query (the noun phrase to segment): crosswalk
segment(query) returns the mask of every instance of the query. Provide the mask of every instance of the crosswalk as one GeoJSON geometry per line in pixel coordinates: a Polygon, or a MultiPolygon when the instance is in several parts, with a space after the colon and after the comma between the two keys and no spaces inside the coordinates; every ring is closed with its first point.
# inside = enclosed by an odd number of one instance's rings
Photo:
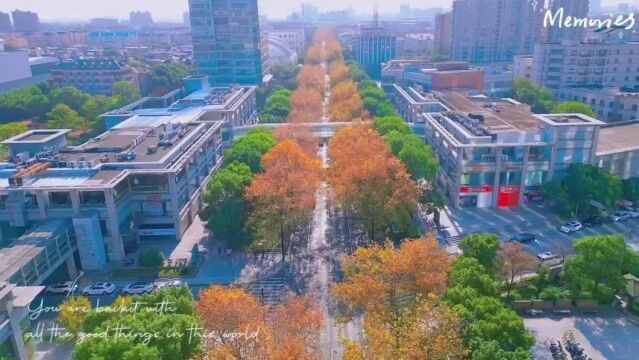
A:
{"type": "Polygon", "coordinates": [[[270,278],[268,279],[264,279],[249,283],[244,285],[245,290],[247,291],[267,305],[272,306],[280,304],[286,300],[287,287],[284,278],[270,278]]]}

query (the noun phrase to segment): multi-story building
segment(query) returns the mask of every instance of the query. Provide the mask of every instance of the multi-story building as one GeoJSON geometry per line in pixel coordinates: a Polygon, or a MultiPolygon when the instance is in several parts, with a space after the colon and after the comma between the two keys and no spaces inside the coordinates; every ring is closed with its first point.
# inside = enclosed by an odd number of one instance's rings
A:
{"type": "Polygon", "coordinates": [[[40,24],[38,14],[28,11],[15,10],[12,12],[13,24],[13,30],[17,32],[36,32],[40,31],[40,24]]]}
{"type": "Polygon", "coordinates": [[[276,39],[283,43],[287,45],[287,47],[297,52],[298,55],[301,56],[305,53],[306,43],[306,37],[305,33],[304,28],[300,27],[294,27],[283,25],[272,25],[268,32],[269,39],[276,39]]]}
{"type": "Polygon", "coordinates": [[[598,119],[608,122],[630,121],[639,119],[639,91],[627,91],[614,86],[587,85],[585,86],[570,86],[559,89],[557,98],[561,101],[572,101],[581,102],[589,105],[597,115],[598,119]]]}
{"type": "MultiPolygon", "coordinates": [[[[223,124],[240,126],[254,124],[257,118],[254,87],[225,89],[209,87],[206,77],[187,78],[184,90],[188,95],[167,107],[155,108],[148,107],[169,100],[165,98],[143,99],[124,108],[102,115],[110,130],[79,146],[68,146],[66,139],[67,130],[32,130],[2,142],[8,147],[10,160],[0,172],[2,194],[0,198],[0,222],[2,228],[23,227],[45,223],[52,234],[72,233],[69,249],[77,248],[82,269],[99,270],[108,263],[121,263],[138,242],[160,238],[181,241],[183,233],[196,217],[201,206],[203,193],[210,178],[223,162],[223,124]],[[58,223],[48,224],[52,221],[62,222],[62,233],[58,229],[58,223]]],[[[24,282],[23,271],[10,278],[12,283],[24,282]]]]}
{"type": "Polygon", "coordinates": [[[542,17],[543,13],[538,10],[534,10],[529,0],[457,0],[453,2],[452,23],[451,59],[467,61],[474,63],[512,62],[513,56],[519,54],[531,54],[534,45],[539,39],[541,35],[542,17]]]}
{"type": "Polygon", "coordinates": [[[384,64],[382,71],[382,82],[383,86],[396,84],[403,85],[417,85],[426,91],[437,90],[467,90],[474,94],[480,94],[484,93],[485,76],[483,68],[472,67],[466,62],[445,62],[433,64],[428,62],[405,60],[395,60],[384,64]]]}
{"type": "Polygon", "coordinates": [[[112,94],[112,88],[115,83],[119,81],[129,81],[138,84],[138,76],[133,70],[122,65],[115,60],[109,59],[86,59],[59,63],[52,71],[52,82],[53,86],[58,87],[73,86],[86,93],[108,95],[112,94]]]}
{"type": "Polygon", "coordinates": [[[443,55],[448,57],[450,56],[452,39],[452,12],[447,12],[442,14],[437,14],[435,18],[434,33],[434,49],[437,54],[443,55]]]}
{"type": "Polygon", "coordinates": [[[603,169],[617,176],[621,179],[625,179],[639,176],[639,140],[639,122],[635,121],[611,124],[601,128],[597,145],[596,160],[596,164],[603,169]]]}
{"type": "Polygon", "coordinates": [[[443,112],[448,110],[432,93],[425,91],[423,87],[419,85],[411,86],[394,84],[387,88],[389,96],[400,116],[408,123],[416,123],[423,122],[423,118],[422,114],[427,113],[443,112]]]}
{"type": "MultiPolygon", "coordinates": [[[[587,18],[589,11],[589,2],[592,0],[550,0],[549,9],[555,16],[562,13],[564,17],[569,16],[575,18],[587,18]]],[[[547,29],[548,32],[546,42],[551,43],[560,43],[565,40],[582,41],[585,34],[585,28],[582,26],[567,27],[556,24],[553,26],[548,26],[547,29]]]]}
{"type": "Polygon", "coordinates": [[[445,191],[457,206],[484,207],[512,207],[537,198],[542,184],[548,180],[562,177],[567,167],[574,163],[595,163],[600,121],[578,114],[533,115],[529,106],[510,100],[489,99],[484,97],[469,97],[465,94],[456,92],[439,92],[434,94],[449,111],[423,114],[426,142],[434,146],[441,168],[439,181],[445,191]]]}
{"type": "Polygon", "coordinates": [[[434,43],[433,34],[427,33],[417,33],[413,34],[406,34],[396,38],[396,58],[403,59],[401,58],[410,59],[425,58],[430,56],[433,52],[433,47],[434,43]]]}
{"type": "Polygon", "coordinates": [[[190,0],[189,2],[195,62],[198,74],[209,76],[212,85],[217,86],[237,84],[260,85],[268,71],[268,58],[263,56],[263,52],[268,48],[268,38],[263,42],[264,34],[260,27],[260,21],[257,0],[190,0]]]}
{"type": "Polygon", "coordinates": [[[566,40],[560,44],[540,43],[535,46],[532,77],[536,83],[549,89],[556,95],[564,88],[570,86],[583,86],[588,85],[611,86],[632,89],[639,89],[639,42],[618,42],[614,43],[597,41],[579,42],[566,40]]]}
{"type": "Polygon", "coordinates": [[[29,64],[29,51],[2,51],[5,49],[0,49],[0,84],[7,83],[31,77],[31,72],[29,64]]]}
{"type": "Polygon", "coordinates": [[[386,28],[378,26],[362,26],[355,37],[353,44],[354,55],[356,60],[371,76],[375,78],[380,76],[382,63],[395,58],[396,54],[396,39],[386,28]]]}
{"type": "Polygon", "coordinates": [[[533,61],[534,59],[532,55],[518,55],[514,57],[514,63],[513,67],[514,77],[515,80],[520,79],[531,79],[533,70],[533,61]]]}
{"type": "Polygon", "coordinates": [[[0,12],[0,33],[11,32],[13,29],[10,14],[2,12],[0,12]]]}
{"type": "Polygon", "coordinates": [[[134,28],[142,28],[153,27],[155,24],[152,17],[151,13],[147,11],[141,12],[143,11],[134,11],[129,13],[130,26],[134,28]]]}
{"type": "Polygon", "coordinates": [[[30,359],[29,354],[22,334],[28,329],[23,328],[24,321],[28,319],[30,304],[44,288],[40,286],[18,286],[5,282],[0,282],[0,352],[5,358],[9,359],[26,360],[30,359]]]}
{"type": "Polygon", "coordinates": [[[489,97],[508,98],[513,97],[513,89],[514,73],[510,68],[510,64],[497,64],[497,63],[479,67],[484,71],[484,94],[489,97]]]}

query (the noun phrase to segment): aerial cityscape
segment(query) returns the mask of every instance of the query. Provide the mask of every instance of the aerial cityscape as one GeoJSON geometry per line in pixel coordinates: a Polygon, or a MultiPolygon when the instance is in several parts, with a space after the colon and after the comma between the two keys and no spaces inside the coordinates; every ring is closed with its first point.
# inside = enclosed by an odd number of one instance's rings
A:
{"type": "Polygon", "coordinates": [[[86,1],[4,0],[0,4],[0,360],[370,360],[639,360],[639,115],[639,0],[402,0],[398,2],[367,0],[266,0],[86,1]]]}

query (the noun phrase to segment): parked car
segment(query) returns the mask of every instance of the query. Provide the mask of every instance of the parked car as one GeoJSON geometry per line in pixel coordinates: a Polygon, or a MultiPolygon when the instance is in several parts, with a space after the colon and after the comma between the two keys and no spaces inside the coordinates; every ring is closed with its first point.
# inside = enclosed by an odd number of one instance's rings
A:
{"type": "Polygon", "coordinates": [[[560,226],[559,230],[564,233],[568,234],[579,231],[583,229],[583,225],[580,222],[576,221],[572,221],[560,226]]]}
{"type": "Polygon", "coordinates": [[[510,239],[510,241],[515,241],[526,244],[534,242],[536,239],[535,235],[528,233],[520,233],[510,239]]]}
{"type": "Polygon", "coordinates": [[[113,294],[115,290],[115,286],[113,283],[105,282],[100,282],[93,284],[86,287],[82,290],[82,295],[109,295],[113,294]]]}
{"type": "Polygon", "coordinates": [[[629,209],[628,210],[629,216],[634,219],[638,219],[639,217],[639,208],[631,208],[629,209]]]}
{"type": "Polygon", "coordinates": [[[542,253],[538,253],[537,255],[538,260],[539,259],[542,264],[551,267],[561,265],[564,261],[564,260],[563,256],[550,252],[546,252],[542,253]]]}
{"type": "Polygon", "coordinates": [[[130,284],[124,287],[122,291],[122,294],[131,295],[135,295],[149,293],[154,290],[154,283],[137,282],[136,283],[130,284]]]}
{"type": "Polygon", "coordinates": [[[603,215],[594,215],[583,219],[582,220],[581,222],[584,227],[592,227],[601,225],[605,223],[612,222],[612,220],[609,216],[603,215]]]}
{"type": "Polygon", "coordinates": [[[76,282],[70,281],[63,281],[47,286],[45,291],[48,293],[55,294],[68,294],[72,293],[77,290],[78,286],[76,282]]]}
{"type": "Polygon", "coordinates": [[[186,284],[183,280],[179,279],[162,278],[158,278],[153,284],[156,289],[159,289],[167,287],[178,287],[186,285],[186,284]]]}
{"type": "Polygon", "coordinates": [[[626,220],[630,219],[630,213],[626,211],[617,211],[613,213],[612,217],[613,221],[618,222],[626,221],[626,220]]]}

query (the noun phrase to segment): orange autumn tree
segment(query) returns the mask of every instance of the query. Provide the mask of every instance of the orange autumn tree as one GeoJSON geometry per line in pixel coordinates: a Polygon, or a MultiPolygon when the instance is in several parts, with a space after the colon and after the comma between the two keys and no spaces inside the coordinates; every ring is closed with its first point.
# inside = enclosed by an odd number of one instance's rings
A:
{"type": "Polygon", "coordinates": [[[377,229],[385,230],[392,225],[400,232],[408,230],[412,223],[412,217],[417,208],[417,201],[419,194],[419,187],[411,178],[402,162],[393,156],[388,146],[381,136],[367,125],[363,124],[357,124],[339,130],[332,139],[329,145],[329,157],[331,161],[331,165],[328,170],[328,180],[333,189],[336,200],[347,212],[355,214],[359,217],[373,220],[377,229]]]}
{"type": "Polygon", "coordinates": [[[350,72],[348,66],[342,61],[338,61],[331,63],[329,70],[329,76],[332,84],[337,84],[350,78],[350,72]]]}
{"type": "Polygon", "coordinates": [[[316,91],[320,93],[324,93],[325,77],[326,73],[321,66],[317,65],[312,65],[306,64],[299,73],[297,77],[298,85],[301,89],[308,88],[316,91]]]}
{"type": "Polygon", "coordinates": [[[308,220],[315,205],[315,194],[322,178],[322,170],[320,161],[307,153],[293,140],[288,139],[278,144],[262,157],[262,163],[264,171],[256,176],[251,184],[245,191],[245,197],[248,201],[250,210],[248,224],[256,233],[257,241],[253,244],[259,248],[272,248],[280,242],[282,235],[289,234],[299,226],[308,220]]]}
{"type": "Polygon", "coordinates": [[[342,270],[344,274],[344,281],[333,286],[333,293],[336,299],[347,306],[352,312],[361,310],[381,315],[388,316],[402,307],[407,296],[418,297],[426,299],[433,295],[440,296],[447,288],[448,276],[452,266],[446,251],[440,248],[434,236],[430,234],[424,238],[404,241],[399,249],[395,249],[390,241],[383,245],[376,244],[369,247],[363,247],[356,249],[353,255],[347,256],[342,263],[342,270]]]}
{"type": "Polygon", "coordinates": [[[291,111],[289,115],[288,122],[295,123],[319,122],[322,114],[323,98],[322,94],[319,92],[310,88],[300,88],[294,92],[291,98],[291,111]]]}
{"type": "Polygon", "coordinates": [[[319,335],[322,328],[322,313],[306,298],[294,297],[286,303],[273,308],[268,308],[252,295],[241,289],[212,286],[201,291],[195,307],[196,313],[202,321],[203,329],[199,332],[207,336],[202,338],[204,358],[217,360],[236,359],[264,360],[279,359],[317,359],[319,335]]]}
{"type": "Polygon", "coordinates": [[[441,249],[432,234],[420,239],[406,239],[398,250],[388,241],[384,246],[376,245],[366,248],[360,248],[342,260],[343,281],[334,285],[332,291],[335,299],[347,309],[346,315],[362,312],[364,316],[363,329],[366,335],[362,345],[348,340],[345,344],[346,353],[344,358],[358,359],[462,359],[466,354],[461,337],[461,320],[446,306],[435,300],[445,292],[451,267],[451,262],[445,250],[441,249]]]}
{"type": "Polygon", "coordinates": [[[362,118],[363,110],[363,103],[360,96],[357,84],[349,80],[341,82],[334,87],[331,92],[329,112],[332,121],[339,122],[347,122],[362,118]]]}

